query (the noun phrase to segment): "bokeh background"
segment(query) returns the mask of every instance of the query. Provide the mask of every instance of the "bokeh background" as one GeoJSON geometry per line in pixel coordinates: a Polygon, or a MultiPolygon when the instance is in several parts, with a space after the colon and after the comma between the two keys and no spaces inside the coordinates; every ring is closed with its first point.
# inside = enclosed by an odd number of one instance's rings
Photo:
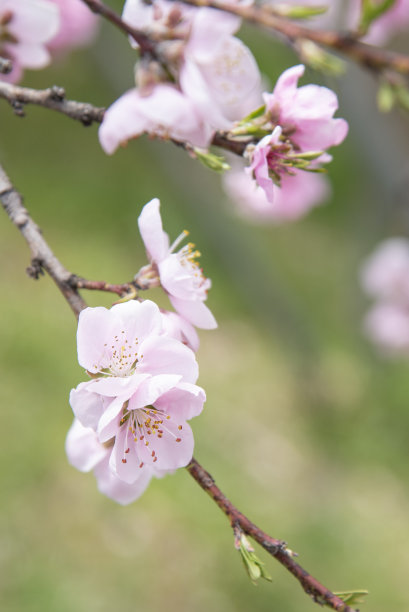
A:
{"type": "MultiPolygon", "coordinates": [[[[219,323],[219,330],[201,333],[200,382],[209,397],[203,414],[193,422],[197,458],[212,474],[221,488],[242,511],[273,536],[285,539],[300,556],[300,563],[332,589],[367,588],[371,593],[362,610],[403,612],[409,609],[407,578],[409,570],[409,360],[384,360],[362,336],[362,318],[368,305],[358,286],[359,264],[382,237],[408,234],[408,117],[398,112],[384,117],[376,111],[373,82],[368,74],[351,66],[346,78],[322,81],[338,92],[342,115],[352,124],[349,138],[336,152],[330,171],[334,198],[299,222],[280,226],[252,225],[237,216],[221,190],[219,177],[200,166],[172,145],[142,138],[108,158],[99,147],[96,126],[85,128],[60,114],[28,106],[26,119],[15,117],[5,101],[0,104],[0,158],[55,253],[69,270],[91,279],[125,283],[146,261],[136,224],[141,207],[155,195],[161,199],[164,224],[172,238],[186,227],[202,253],[203,268],[214,284],[207,301],[219,323]]],[[[0,219],[1,302],[0,475],[0,609],[9,612],[104,612],[122,610],[185,612],[306,611],[317,609],[290,575],[262,550],[258,551],[274,581],[253,586],[246,576],[226,518],[184,470],[151,485],[142,498],[124,509],[97,492],[94,476],[81,474],[67,464],[63,441],[73,418],[67,395],[85,376],[76,361],[75,320],[66,304],[47,276],[36,282],[25,276],[30,254],[22,238],[4,214],[0,219]]],[[[124,36],[105,25],[94,48],[76,52],[43,72],[27,74],[23,84],[39,87],[65,85],[68,97],[107,106],[132,84],[133,55],[124,36]]],[[[284,68],[298,62],[292,52],[250,26],[241,32],[272,84],[284,68]]],[[[110,296],[88,292],[84,297],[92,305],[110,305],[110,296]]],[[[323,79],[310,73],[304,83],[323,79]]],[[[165,302],[157,291],[149,297],[165,302]]],[[[404,37],[395,44],[404,48],[404,37]]]]}

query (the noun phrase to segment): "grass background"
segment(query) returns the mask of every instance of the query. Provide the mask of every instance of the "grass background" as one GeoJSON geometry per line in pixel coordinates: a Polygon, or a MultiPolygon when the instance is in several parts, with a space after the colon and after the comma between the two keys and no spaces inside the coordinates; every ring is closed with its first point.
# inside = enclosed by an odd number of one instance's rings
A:
{"type": "MultiPolygon", "coordinates": [[[[141,139],[108,158],[99,147],[96,127],[85,128],[67,118],[39,108],[28,107],[26,119],[16,118],[3,101],[0,118],[0,158],[53,250],[68,269],[87,278],[127,282],[146,260],[137,230],[137,215],[149,198],[160,197],[165,227],[173,238],[186,226],[201,251],[204,270],[214,283],[208,302],[220,325],[217,331],[201,333],[199,383],[207,390],[208,402],[203,414],[193,422],[197,459],[211,472],[222,489],[242,511],[273,536],[285,539],[300,555],[300,563],[332,589],[367,588],[371,593],[362,610],[405,612],[409,607],[408,509],[409,378],[407,360],[384,361],[362,337],[361,322],[367,304],[358,287],[358,271],[361,260],[384,236],[407,235],[408,121],[404,115],[379,116],[369,76],[354,69],[339,83],[328,81],[340,96],[341,112],[351,124],[350,138],[336,152],[330,171],[333,200],[297,223],[277,227],[252,225],[237,217],[221,190],[219,179],[171,145],[141,139]]],[[[70,389],[86,378],[76,362],[75,319],[48,277],[35,282],[27,277],[28,249],[5,215],[0,220],[1,300],[0,475],[0,609],[12,612],[107,612],[111,610],[241,612],[245,610],[291,612],[317,609],[287,572],[260,550],[274,581],[254,587],[245,575],[226,519],[183,469],[160,481],[154,481],[141,499],[124,509],[97,493],[93,476],[78,473],[66,463],[63,441],[73,416],[67,400],[70,389]]],[[[122,35],[106,27],[94,50],[79,52],[39,74],[27,74],[24,84],[35,86],[65,85],[69,97],[107,106],[132,84],[133,55],[122,35]]],[[[250,28],[242,33],[271,82],[297,59],[276,42],[250,28]]],[[[91,305],[109,305],[110,297],[90,292],[85,297],[91,305]]]]}

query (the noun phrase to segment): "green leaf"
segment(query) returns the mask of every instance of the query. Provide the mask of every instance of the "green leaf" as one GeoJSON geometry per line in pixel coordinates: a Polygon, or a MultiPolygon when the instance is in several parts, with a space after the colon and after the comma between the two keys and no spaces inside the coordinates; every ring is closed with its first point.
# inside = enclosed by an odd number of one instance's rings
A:
{"type": "Polygon", "coordinates": [[[257,557],[247,537],[242,532],[239,538],[236,542],[236,547],[240,554],[244,564],[244,566],[252,582],[256,584],[258,579],[262,578],[271,582],[272,578],[267,572],[264,567],[264,563],[257,557]]]}
{"type": "Polygon", "coordinates": [[[338,592],[334,592],[334,594],[341,599],[347,604],[351,606],[357,604],[365,603],[363,597],[366,597],[369,593],[369,591],[365,589],[359,589],[355,590],[338,592]]]}
{"type": "Polygon", "coordinates": [[[360,21],[358,29],[361,35],[366,34],[372,22],[379,18],[387,11],[393,7],[398,0],[385,0],[381,1],[367,0],[362,0],[362,4],[360,21]]]}

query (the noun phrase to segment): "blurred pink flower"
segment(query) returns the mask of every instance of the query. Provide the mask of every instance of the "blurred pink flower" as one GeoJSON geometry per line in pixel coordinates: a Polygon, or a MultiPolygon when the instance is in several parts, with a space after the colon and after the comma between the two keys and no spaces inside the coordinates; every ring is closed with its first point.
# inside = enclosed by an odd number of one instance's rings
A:
{"type": "Polygon", "coordinates": [[[56,35],[60,24],[58,8],[50,0],[0,0],[0,32],[1,36],[0,55],[12,59],[13,67],[12,72],[6,75],[1,74],[0,79],[15,83],[20,80],[24,69],[42,69],[50,62],[50,55],[45,45],[56,35]]]}
{"type": "Polygon", "coordinates": [[[196,260],[200,254],[193,250],[195,246],[190,243],[175,253],[175,249],[186,236],[188,232],[183,232],[170,247],[169,244],[169,237],[163,230],[162,222],[159,209],[160,205],[159,199],[155,198],[145,205],[138,219],[139,229],[149,258],[152,265],[157,271],[162,287],[166,291],[171,302],[176,311],[191,324],[204,329],[214,329],[217,324],[212,314],[204,302],[207,298],[207,293],[211,286],[210,280],[205,277],[196,260]]]}
{"type": "Polygon", "coordinates": [[[361,282],[364,289],[369,295],[377,299],[399,302],[409,305],[409,241],[402,238],[392,238],[382,242],[364,263],[361,270],[361,282]]]}
{"type": "Polygon", "coordinates": [[[68,446],[70,461],[82,470],[96,469],[100,488],[104,486],[108,495],[115,498],[110,487],[119,488],[118,496],[128,493],[118,485],[117,479],[133,487],[128,494],[138,496],[146,487],[151,476],[157,470],[169,471],[187,465],[193,454],[193,435],[187,421],[201,412],[205,399],[205,391],[196,385],[198,369],[194,354],[188,347],[164,333],[162,315],[154,303],[147,300],[141,303],[134,301],[118,304],[108,310],[104,308],[88,308],[80,313],[77,336],[79,362],[91,376],[91,380],[80,384],[70,392],[70,402],[75,416],[82,426],[94,432],[83,431],[77,426],[68,446]]]}
{"type": "Polygon", "coordinates": [[[405,354],[409,357],[409,241],[402,238],[392,238],[381,243],[370,257],[363,264],[360,275],[362,287],[369,296],[373,297],[376,301],[364,319],[364,329],[369,338],[386,354],[405,354]]]}
{"type": "Polygon", "coordinates": [[[309,212],[311,208],[323,203],[330,196],[330,189],[328,181],[324,175],[297,170],[291,175],[284,175],[281,180],[281,188],[272,182],[271,188],[273,192],[271,201],[267,198],[266,193],[241,167],[233,166],[231,170],[223,174],[223,181],[226,192],[241,214],[253,221],[279,223],[296,220],[309,212]]]}
{"type": "Polygon", "coordinates": [[[47,43],[47,47],[52,51],[60,52],[69,49],[73,47],[84,46],[91,43],[97,32],[98,18],[81,0],[49,0],[57,5],[60,13],[60,26],[57,34],[47,43]]]}
{"type": "Polygon", "coordinates": [[[260,73],[256,62],[250,50],[237,38],[232,35],[240,26],[241,20],[234,15],[208,8],[202,8],[194,13],[189,38],[183,52],[184,60],[180,74],[180,85],[183,92],[194,101],[203,118],[213,129],[228,130],[231,126],[233,121],[241,119],[255,108],[261,105],[260,73]]]}
{"type": "Polygon", "coordinates": [[[157,84],[148,95],[142,95],[139,90],[135,89],[130,90],[120,97],[106,112],[102,123],[99,129],[99,137],[101,145],[106,153],[111,154],[121,145],[143,133],[153,134],[161,138],[171,138],[179,141],[188,142],[195,146],[205,148],[209,145],[212,135],[212,130],[203,122],[191,100],[172,85],[168,84],[157,84]]]}

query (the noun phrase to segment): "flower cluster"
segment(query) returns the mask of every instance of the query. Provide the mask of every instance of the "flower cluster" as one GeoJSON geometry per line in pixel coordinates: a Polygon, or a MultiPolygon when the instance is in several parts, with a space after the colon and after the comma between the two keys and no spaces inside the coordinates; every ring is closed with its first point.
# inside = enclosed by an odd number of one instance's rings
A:
{"type": "Polygon", "coordinates": [[[361,283],[367,294],[376,300],[374,304],[366,316],[364,323],[364,327],[368,336],[379,348],[383,353],[391,355],[401,354],[409,355],[409,241],[402,238],[393,238],[383,242],[367,260],[362,268],[361,275],[361,283]]]}
{"type": "Polygon", "coordinates": [[[241,202],[246,198],[249,203],[248,207],[261,217],[270,217],[277,221],[296,218],[321,201],[329,191],[324,178],[314,173],[320,171],[322,165],[331,160],[331,156],[326,152],[328,148],[338,145],[345,139],[348,129],[346,120],[332,117],[339,106],[335,93],[327,88],[314,85],[297,87],[299,78],[304,74],[304,65],[297,65],[287,70],[280,76],[272,93],[263,94],[265,105],[259,112],[242,121],[232,133],[238,135],[257,130],[265,135],[258,143],[248,145],[246,152],[250,164],[246,171],[250,177],[247,181],[243,178],[239,179],[240,189],[234,184],[237,179],[229,178],[225,183],[227,190],[241,202]]]}
{"type": "Polygon", "coordinates": [[[0,75],[0,79],[15,83],[20,80],[24,69],[41,69],[49,64],[51,57],[50,52],[59,51],[88,42],[95,32],[96,26],[96,19],[85,5],[79,0],[0,0],[0,56],[12,59],[12,72],[0,75]]]}
{"type": "Polygon", "coordinates": [[[205,148],[209,145],[214,131],[230,129],[233,121],[240,119],[258,105],[260,100],[260,75],[255,59],[247,47],[233,35],[240,26],[240,18],[214,9],[190,7],[180,3],[157,0],[148,5],[142,0],[126,0],[123,12],[123,19],[128,25],[148,33],[167,31],[169,40],[162,43],[161,51],[166,61],[166,72],[159,62],[142,56],[136,68],[136,88],[130,90],[118,99],[107,111],[99,131],[100,144],[107,153],[112,154],[119,145],[139,136],[144,132],[189,143],[195,147],[205,148]]]}
{"type": "Polygon", "coordinates": [[[142,494],[153,476],[159,477],[189,463],[193,452],[193,434],[187,421],[201,412],[205,399],[205,392],[195,384],[198,376],[198,366],[193,352],[186,346],[166,333],[161,312],[153,302],[147,300],[143,302],[130,301],[115,305],[109,310],[102,307],[85,309],[80,315],[77,336],[79,362],[92,379],[82,383],[70,392],[70,400],[75,419],[66,439],[66,450],[70,463],[83,472],[94,469],[100,491],[123,505],[129,503],[142,494]]]}

